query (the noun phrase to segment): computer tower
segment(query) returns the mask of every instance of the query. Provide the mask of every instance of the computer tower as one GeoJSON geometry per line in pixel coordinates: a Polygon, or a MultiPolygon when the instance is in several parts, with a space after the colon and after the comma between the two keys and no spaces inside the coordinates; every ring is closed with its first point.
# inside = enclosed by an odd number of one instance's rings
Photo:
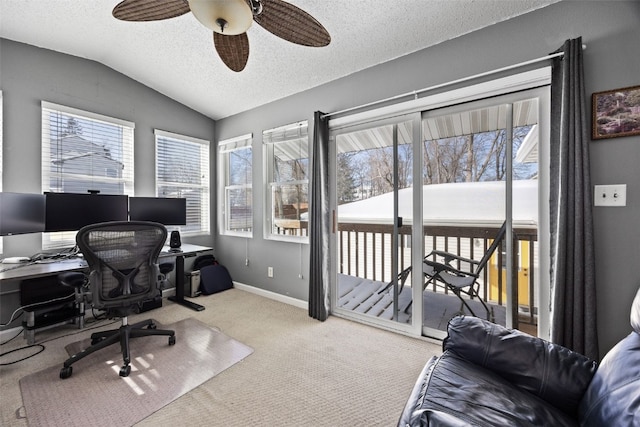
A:
{"type": "Polygon", "coordinates": [[[190,297],[196,297],[201,294],[200,289],[200,272],[198,269],[187,274],[187,279],[185,282],[185,286],[184,295],[190,297]]]}

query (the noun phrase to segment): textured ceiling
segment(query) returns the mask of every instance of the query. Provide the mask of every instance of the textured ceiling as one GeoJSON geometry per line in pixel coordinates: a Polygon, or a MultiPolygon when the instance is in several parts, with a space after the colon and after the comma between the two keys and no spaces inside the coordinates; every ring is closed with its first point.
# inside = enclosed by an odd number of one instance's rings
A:
{"type": "Polygon", "coordinates": [[[325,26],[332,38],[330,46],[319,48],[298,46],[278,38],[254,23],[248,31],[250,54],[246,68],[238,74],[227,69],[214,50],[211,31],[202,26],[191,13],[164,21],[132,23],[120,21],[112,17],[111,11],[120,0],[0,0],[0,37],[6,38],[100,62],[213,119],[219,119],[251,109],[444,41],[551,4],[560,0],[291,0],[289,2],[309,13],[325,26]]]}

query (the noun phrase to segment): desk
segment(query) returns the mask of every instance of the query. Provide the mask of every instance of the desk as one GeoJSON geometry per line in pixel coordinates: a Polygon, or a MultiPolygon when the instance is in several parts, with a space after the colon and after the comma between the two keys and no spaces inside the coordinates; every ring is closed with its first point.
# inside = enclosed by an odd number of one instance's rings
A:
{"type": "MultiPolygon", "coordinates": [[[[73,258],[43,261],[33,263],[19,264],[0,264],[0,282],[11,281],[19,282],[23,280],[49,276],[55,276],[60,273],[70,271],[86,271],[88,266],[85,260],[79,257],[73,258]]],[[[205,307],[184,299],[184,283],[185,279],[184,268],[184,260],[188,257],[196,257],[199,253],[212,250],[212,248],[203,246],[188,244],[182,244],[180,252],[171,252],[169,247],[164,247],[158,258],[159,263],[164,258],[176,258],[176,295],[168,299],[179,304],[197,311],[202,311],[205,307]]],[[[30,334],[29,338],[33,341],[33,337],[30,334]]]]}
{"type": "MultiPolygon", "coordinates": [[[[15,264],[0,264],[0,281],[19,280],[54,275],[62,272],[87,270],[88,266],[82,257],[75,257],[73,258],[39,261],[33,263],[15,264]]],[[[165,246],[159,255],[159,259],[164,258],[175,257],[177,261],[182,261],[182,274],[184,275],[184,258],[195,256],[199,253],[212,250],[212,248],[203,246],[188,244],[183,244],[180,252],[171,252],[169,247],[165,246]]],[[[184,288],[181,293],[184,298],[184,288]]],[[[184,285],[184,277],[181,280],[184,285]]]]}
{"type": "Polygon", "coordinates": [[[47,261],[41,261],[33,263],[15,264],[0,264],[0,282],[11,280],[21,280],[46,276],[55,275],[62,272],[71,271],[80,271],[88,268],[87,263],[81,258],[68,258],[59,260],[47,261]]]}
{"type": "Polygon", "coordinates": [[[213,248],[189,244],[182,244],[180,252],[170,252],[165,246],[158,259],[165,257],[176,257],[176,271],[175,275],[176,279],[176,287],[175,296],[170,296],[168,299],[181,305],[197,311],[201,311],[205,309],[205,307],[196,303],[189,301],[184,298],[184,281],[185,277],[184,268],[184,259],[187,257],[195,257],[198,253],[211,250],[213,248]]]}

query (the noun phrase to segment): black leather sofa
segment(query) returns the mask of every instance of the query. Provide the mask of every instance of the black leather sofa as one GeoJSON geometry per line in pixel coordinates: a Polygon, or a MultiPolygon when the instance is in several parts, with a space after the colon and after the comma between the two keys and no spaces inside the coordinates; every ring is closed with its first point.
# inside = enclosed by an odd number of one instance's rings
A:
{"type": "Polygon", "coordinates": [[[565,348],[515,330],[510,330],[479,318],[464,316],[455,317],[449,322],[447,338],[443,342],[443,354],[428,361],[412,391],[398,423],[399,427],[420,426],[640,426],[640,289],[631,308],[632,332],[609,351],[599,364],[565,348]]]}

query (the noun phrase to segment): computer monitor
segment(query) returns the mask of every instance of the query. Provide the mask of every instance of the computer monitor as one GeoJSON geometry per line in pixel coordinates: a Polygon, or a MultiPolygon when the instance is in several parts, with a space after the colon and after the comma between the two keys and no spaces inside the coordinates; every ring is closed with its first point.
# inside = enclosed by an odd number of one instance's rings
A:
{"type": "Polygon", "coordinates": [[[164,225],[186,225],[186,198],[180,198],[141,197],[129,197],[129,219],[133,221],[151,221],[160,223],[164,225]]]}
{"type": "Polygon", "coordinates": [[[124,195],[91,194],[71,193],[45,193],[46,198],[45,231],[49,232],[66,231],[75,231],[87,225],[96,223],[114,221],[128,221],[128,196],[124,195]]]}
{"type": "Polygon", "coordinates": [[[45,230],[45,196],[42,194],[22,193],[0,192],[0,235],[4,236],[20,234],[41,232],[45,230]]]}

